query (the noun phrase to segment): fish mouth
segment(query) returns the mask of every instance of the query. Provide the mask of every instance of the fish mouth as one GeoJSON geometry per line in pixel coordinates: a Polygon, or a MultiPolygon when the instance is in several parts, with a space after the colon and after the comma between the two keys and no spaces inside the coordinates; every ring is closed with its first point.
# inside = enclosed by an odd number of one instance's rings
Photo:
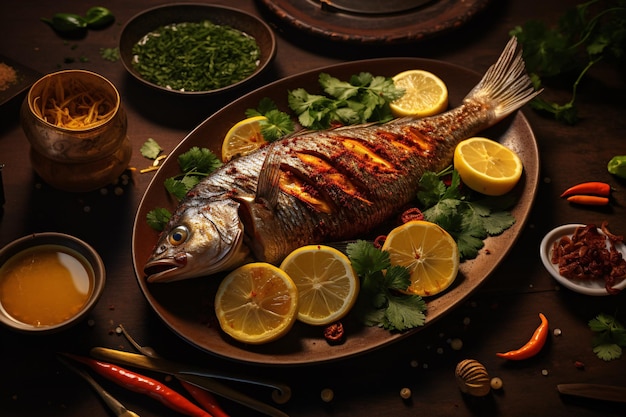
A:
{"type": "Polygon", "coordinates": [[[164,259],[150,260],[144,266],[144,272],[146,275],[147,282],[166,282],[175,279],[177,272],[186,265],[186,262],[181,262],[171,258],[164,259]]]}

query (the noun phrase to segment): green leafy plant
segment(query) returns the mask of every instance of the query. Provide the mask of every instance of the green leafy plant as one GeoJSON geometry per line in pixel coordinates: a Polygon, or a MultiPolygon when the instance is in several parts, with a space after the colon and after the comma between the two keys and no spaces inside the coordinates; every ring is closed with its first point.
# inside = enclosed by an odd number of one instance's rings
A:
{"type": "Polygon", "coordinates": [[[246,117],[263,116],[268,119],[260,122],[261,129],[261,133],[266,141],[270,142],[275,141],[289,134],[293,133],[295,129],[293,120],[290,115],[279,110],[274,102],[270,99],[266,97],[259,102],[257,109],[247,109],[245,113],[246,117]]]}
{"type": "Polygon", "coordinates": [[[620,358],[622,354],[622,348],[626,347],[626,328],[613,316],[603,313],[601,313],[593,319],[588,322],[588,325],[595,334],[592,343],[594,353],[601,359],[605,361],[609,361],[620,358]]]}
{"type": "Polygon", "coordinates": [[[443,228],[454,238],[457,243],[462,260],[473,259],[478,255],[478,251],[484,246],[484,239],[491,236],[500,234],[515,223],[515,219],[506,209],[514,205],[516,200],[514,195],[510,193],[499,197],[489,197],[473,192],[462,185],[457,171],[450,167],[438,173],[432,172],[426,172],[420,180],[417,198],[425,220],[435,223],[443,228]],[[450,178],[449,185],[441,178],[450,178]]]}
{"type": "Polygon", "coordinates": [[[376,248],[372,243],[362,240],[347,245],[347,252],[353,267],[361,280],[360,293],[356,310],[364,323],[370,326],[377,326],[393,331],[404,331],[411,328],[424,325],[425,319],[426,303],[420,296],[404,293],[410,284],[410,273],[407,268],[400,266],[391,266],[389,253],[376,248]]]}
{"type": "Polygon", "coordinates": [[[560,104],[537,97],[530,103],[533,108],[551,115],[557,120],[569,124],[574,124],[578,119],[578,110],[575,104],[577,91],[579,85],[590,68],[602,60],[623,61],[626,44],[626,0],[593,0],[577,5],[563,13],[556,26],[550,27],[540,20],[531,20],[511,30],[511,35],[516,36],[522,47],[524,59],[536,87],[541,87],[552,80],[574,74],[571,98],[567,103],[560,104]]]}
{"type": "Polygon", "coordinates": [[[366,72],[356,75],[352,75],[348,81],[343,81],[324,73],[319,74],[319,83],[326,95],[311,94],[301,87],[288,93],[288,100],[289,106],[296,114],[300,123],[303,127],[317,130],[329,128],[335,124],[348,125],[369,122],[383,122],[391,120],[393,116],[389,107],[389,102],[396,100],[404,94],[404,90],[396,88],[392,79],[388,77],[376,76],[366,72]]]}

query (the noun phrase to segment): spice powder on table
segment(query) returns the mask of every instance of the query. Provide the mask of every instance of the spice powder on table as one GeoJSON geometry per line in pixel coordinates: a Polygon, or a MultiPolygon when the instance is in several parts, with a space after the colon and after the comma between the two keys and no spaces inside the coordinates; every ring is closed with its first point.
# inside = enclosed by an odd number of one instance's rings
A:
{"type": "Polygon", "coordinates": [[[0,91],[3,91],[9,88],[13,84],[17,81],[17,74],[16,70],[12,67],[0,61],[0,91]]]}

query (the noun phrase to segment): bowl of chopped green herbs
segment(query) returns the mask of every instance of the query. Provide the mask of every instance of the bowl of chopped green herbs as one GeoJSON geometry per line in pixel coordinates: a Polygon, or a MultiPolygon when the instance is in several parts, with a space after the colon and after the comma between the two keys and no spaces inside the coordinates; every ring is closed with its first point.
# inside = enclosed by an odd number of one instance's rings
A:
{"type": "Polygon", "coordinates": [[[170,93],[182,95],[212,95],[242,86],[263,72],[274,58],[276,51],[276,40],[271,28],[259,18],[241,10],[230,7],[206,4],[172,4],[151,8],[136,15],[124,25],[120,38],[120,56],[127,71],[143,84],[170,93]]]}

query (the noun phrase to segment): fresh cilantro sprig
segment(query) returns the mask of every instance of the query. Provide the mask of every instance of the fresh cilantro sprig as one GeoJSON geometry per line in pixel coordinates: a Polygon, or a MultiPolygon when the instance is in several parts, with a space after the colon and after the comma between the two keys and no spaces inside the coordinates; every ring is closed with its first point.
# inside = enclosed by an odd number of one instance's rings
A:
{"type": "MultiPolygon", "coordinates": [[[[223,162],[209,149],[195,146],[178,156],[178,162],[181,173],[173,177],[167,178],[164,182],[165,189],[178,200],[182,199],[199,181],[221,166],[223,162]]],[[[158,207],[148,212],[146,216],[146,220],[149,226],[158,231],[162,231],[172,215],[167,208],[158,207]]],[[[141,146],[140,151],[143,156],[150,159],[156,159],[163,150],[160,146],[154,139],[150,138],[141,146]]]]}
{"type": "Polygon", "coordinates": [[[404,94],[404,90],[396,88],[392,79],[388,77],[374,76],[369,73],[363,72],[357,75],[352,75],[348,81],[342,81],[325,73],[319,74],[319,83],[326,95],[311,94],[301,87],[288,92],[288,102],[290,109],[294,111],[303,127],[316,130],[326,129],[336,124],[347,125],[370,122],[383,122],[391,120],[393,116],[389,107],[389,102],[396,100],[404,94]]]}
{"type": "Polygon", "coordinates": [[[518,26],[511,31],[511,36],[516,36],[522,47],[526,65],[537,88],[547,81],[571,74],[575,74],[570,101],[564,104],[548,101],[538,97],[531,102],[531,106],[538,110],[552,115],[555,119],[568,124],[574,124],[578,119],[578,110],[575,104],[578,86],[590,68],[602,60],[623,60],[626,52],[626,0],[592,0],[579,4],[564,12],[555,27],[549,27],[542,21],[530,20],[522,26],[518,26]]]}
{"type": "Polygon", "coordinates": [[[165,187],[169,193],[180,200],[203,178],[222,165],[221,161],[211,150],[195,146],[178,156],[178,162],[182,173],[174,177],[167,178],[165,181],[165,187]]]}
{"type": "Polygon", "coordinates": [[[142,145],[140,148],[140,152],[143,157],[154,160],[160,155],[163,150],[161,146],[159,145],[157,141],[152,138],[148,138],[142,145]]]}
{"type": "Polygon", "coordinates": [[[263,116],[268,119],[259,122],[261,127],[261,133],[266,141],[270,142],[275,141],[289,134],[294,132],[295,128],[294,123],[290,115],[279,110],[274,102],[269,98],[265,97],[260,100],[258,108],[256,109],[247,109],[245,113],[246,117],[263,116]]]}
{"type": "Polygon", "coordinates": [[[410,273],[407,268],[400,266],[391,266],[389,253],[376,248],[372,243],[362,240],[358,240],[347,245],[347,252],[353,267],[361,280],[360,293],[356,310],[364,323],[370,326],[377,326],[393,331],[403,331],[425,324],[426,303],[420,296],[403,293],[410,286],[410,273]]]}
{"type": "Polygon", "coordinates": [[[515,198],[511,193],[500,197],[487,197],[473,192],[466,187],[462,186],[459,174],[451,166],[439,173],[427,172],[420,179],[417,199],[426,220],[437,224],[446,230],[456,240],[462,260],[473,259],[478,255],[478,251],[484,246],[484,238],[500,234],[515,223],[515,219],[506,209],[512,206],[515,202],[515,198]],[[450,176],[449,186],[441,179],[450,176]]]}
{"type": "Polygon", "coordinates": [[[592,344],[594,353],[601,359],[605,361],[609,361],[620,358],[622,354],[622,348],[626,347],[626,330],[622,324],[614,317],[605,313],[601,313],[593,319],[588,322],[590,329],[595,333],[592,344]]]}

